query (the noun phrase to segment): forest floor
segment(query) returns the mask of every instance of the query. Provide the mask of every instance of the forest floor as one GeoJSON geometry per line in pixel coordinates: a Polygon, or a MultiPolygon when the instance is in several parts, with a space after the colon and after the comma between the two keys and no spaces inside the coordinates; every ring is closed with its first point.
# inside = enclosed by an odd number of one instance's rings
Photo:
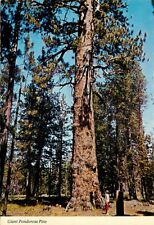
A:
{"type": "MultiPolygon", "coordinates": [[[[54,205],[40,204],[28,206],[24,204],[15,203],[10,202],[8,205],[7,216],[106,216],[104,211],[100,209],[96,209],[91,211],[72,211],[66,212],[64,207],[63,207],[59,204],[54,205]]],[[[148,204],[150,203],[134,200],[128,200],[124,202],[125,216],[154,216],[154,203],[152,204],[148,204]]],[[[115,216],[116,214],[116,204],[114,200],[110,205],[109,216],[115,216]]]]}

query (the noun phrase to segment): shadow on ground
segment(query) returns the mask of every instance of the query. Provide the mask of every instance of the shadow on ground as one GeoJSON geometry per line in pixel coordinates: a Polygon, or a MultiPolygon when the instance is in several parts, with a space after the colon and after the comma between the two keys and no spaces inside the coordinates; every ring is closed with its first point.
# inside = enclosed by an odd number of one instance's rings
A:
{"type": "Polygon", "coordinates": [[[143,214],[145,216],[154,216],[154,212],[144,211],[137,211],[138,214],[143,214]]]}
{"type": "Polygon", "coordinates": [[[18,204],[16,205],[25,206],[34,206],[38,204],[38,203],[40,204],[50,206],[48,205],[54,206],[59,205],[65,208],[70,199],[69,197],[40,197],[36,200],[37,199],[30,199],[28,200],[24,199],[20,200],[22,199],[17,199],[9,201],[9,203],[18,204]]]}

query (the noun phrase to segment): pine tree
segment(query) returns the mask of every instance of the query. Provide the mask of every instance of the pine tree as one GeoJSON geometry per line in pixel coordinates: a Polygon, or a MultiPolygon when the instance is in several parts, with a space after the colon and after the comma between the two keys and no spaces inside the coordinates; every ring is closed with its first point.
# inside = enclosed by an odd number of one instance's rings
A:
{"type": "Polygon", "coordinates": [[[52,37],[48,36],[44,38],[49,49],[44,59],[55,59],[56,63],[59,63],[59,71],[65,75],[71,73],[71,69],[64,60],[65,53],[69,50],[75,50],[76,54],[76,68],[74,86],[74,110],[73,129],[74,127],[73,135],[73,175],[72,198],[69,205],[75,209],[79,208],[86,209],[92,208],[92,205],[90,201],[90,197],[95,191],[95,198],[97,198],[99,205],[101,196],[97,174],[97,165],[95,147],[94,120],[93,122],[92,92],[93,66],[93,56],[92,58],[93,46],[94,29],[93,18],[93,1],[89,0],[80,2],[74,1],[72,5],[68,2],[61,3],[58,1],[53,3],[48,1],[44,2],[44,4],[36,4],[38,8],[42,5],[42,12],[38,12],[38,18],[40,18],[40,13],[44,14],[44,9],[48,9],[52,15],[51,19],[48,14],[41,22],[45,32],[49,31],[55,35],[52,37]],[[77,23],[73,21],[69,21],[67,15],[68,10],[77,13],[78,20],[77,23]],[[60,8],[66,12],[65,17],[60,18],[56,12],[60,12],[60,8]],[[49,25],[50,20],[53,26],[49,25]],[[51,50],[56,52],[53,55],[51,50]],[[62,32],[62,36],[60,37],[60,32],[62,32]]]}
{"type": "Polygon", "coordinates": [[[8,199],[11,183],[11,176],[12,170],[11,166],[13,161],[14,151],[15,141],[17,125],[18,120],[19,106],[21,98],[21,94],[22,84],[23,80],[21,80],[19,91],[19,94],[17,104],[15,115],[14,125],[13,128],[12,137],[10,153],[8,161],[8,167],[7,178],[5,190],[5,195],[3,200],[4,200],[3,208],[2,213],[3,216],[6,216],[7,209],[8,199]]]}
{"type": "Polygon", "coordinates": [[[6,156],[8,149],[8,142],[9,136],[11,129],[11,120],[13,120],[13,110],[12,112],[13,105],[13,101],[16,95],[15,91],[17,86],[18,86],[17,82],[20,80],[20,76],[19,71],[21,70],[21,66],[18,66],[18,56],[22,56],[22,52],[19,47],[19,43],[25,36],[27,31],[29,31],[31,24],[27,22],[26,15],[27,9],[27,5],[29,1],[13,1],[7,0],[9,1],[2,1],[2,29],[1,48],[2,52],[1,56],[2,62],[2,67],[6,74],[5,77],[7,76],[6,84],[6,88],[3,100],[3,121],[4,125],[1,132],[1,146],[0,144],[1,157],[0,166],[1,164],[0,179],[0,194],[2,194],[2,188],[5,162],[6,156]]]}
{"type": "MultiPolygon", "coordinates": [[[[101,1],[100,4],[92,0],[82,1],[62,2],[58,1],[46,1],[42,3],[36,1],[33,5],[32,16],[35,11],[35,17],[41,26],[43,38],[47,48],[44,53],[44,64],[49,60],[54,60],[57,66],[57,70],[63,79],[68,78],[74,81],[74,100],[73,139],[73,174],[72,197],[69,206],[75,209],[87,209],[92,208],[91,197],[95,198],[96,204],[100,205],[101,194],[99,188],[95,143],[94,120],[92,98],[92,87],[96,77],[94,71],[97,69],[103,70],[102,75],[106,76],[109,68],[111,74],[127,74],[131,67],[134,61],[140,59],[142,54],[143,39],[140,34],[133,39],[131,33],[128,28],[128,19],[124,16],[123,9],[127,6],[121,1],[101,1]],[[68,64],[66,55],[68,51],[75,52],[75,68],[68,64]],[[96,58],[97,65],[95,66],[94,58],[96,58]],[[46,13],[50,11],[50,14],[46,13]]],[[[124,146],[124,141],[120,138],[120,144],[124,146]]],[[[116,129],[119,133],[116,137],[120,137],[120,130],[116,129]]],[[[39,29],[36,25],[34,29],[39,29]]],[[[121,161],[124,161],[124,155],[121,161]]],[[[125,152],[121,149],[123,153],[125,152]]]]}
{"type": "MultiPolygon", "coordinates": [[[[73,175],[72,198],[69,205],[75,209],[87,209],[92,208],[92,204],[91,198],[94,198],[98,205],[100,205],[101,194],[99,188],[95,143],[93,103],[92,102],[93,82],[95,82],[95,78],[94,70],[99,68],[103,70],[103,75],[106,76],[108,71],[112,74],[120,76],[123,74],[127,74],[135,59],[141,58],[143,41],[139,34],[136,38],[131,38],[131,34],[128,28],[128,20],[123,14],[122,10],[126,6],[120,1],[104,1],[99,5],[92,0],[85,1],[75,1],[67,2],[53,1],[35,2],[31,3],[31,9],[27,15],[28,21],[32,23],[33,30],[40,30],[47,48],[42,50],[42,55],[40,59],[41,65],[45,67],[49,60],[54,61],[57,66],[55,74],[59,73],[62,79],[66,77],[71,80],[74,79],[74,93],[73,146],[73,175]],[[74,51],[76,63],[74,71],[74,66],[69,65],[65,60],[65,56],[68,51],[74,51]],[[97,65],[93,66],[95,56],[97,59],[97,65]],[[70,20],[68,16],[69,13],[73,15],[70,20]],[[60,15],[60,11],[65,13],[60,15]]],[[[120,150],[122,154],[119,162],[125,161],[125,154],[124,147],[125,141],[123,138],[125,135],[125,124],[121,124],[120,112],[119,107],[116,116],[116,140],[117,144],[116,148],[120,150]],[[122,137],[119,136],[122,131],[122,137]]],[[[33,169],[31,159],[33,152],[37,159],[37,168],[40,168],[40,157],[42,154],[42,148],[38,144],[37,137],[33,136],[31,140],[31,132],[27,134],[31,142],[28,147],[29,168],[33,169]],[[37,145],[36,152],[31,150],[30,145],[35,143],[37,145]]],[[[30,110],[27,115],[29,120],[33,118],[32,127],[36,122],[35,114],[37,110],[33,109],[33,102],[37,102],[35,98],[36,88],[32,83],[30,92],[34,93],[34,97],[30,96],[32,111],[30,110]]],[[[124,170],[122,162],[119,167],[121,179],[124,177],[124,170]]],[[[108,128],[109,137],[112,135],[111,124],[108,128]]],[[[108,124],[112,123],[110,115],[108,116],[108,124]]],[[[39,87],[46,88],[46,84],[42,83],[39,87]]],[[[39,79],[36,74],[35,79],[39,84],[39,79]]],[[[33,194],[37,188],[34,183],[33,194]]],[[[36,70],[35,73],[40,73],[38,66],[36,70]]],[[[31,173],[29,173],[29,179],[31,180],[31,173]]],[[[44,140],[42,139],[42,147],[44,144],[44,140]]],[[[111,142],[110,137],[107,142],[111,142]]]]}
{"type": "Polygon", "coordinates": [[[41,163],[41,159],[43,154],[43,150],[50,135],[51,129],[53,123],[52,121],[56,120],[55,116],[56,116],[54,112],[56,112],[58,106],[56,106],[56,96],[52,92],[53,85],[51,79],[49,75],[51,71],[51,66],[50,66],[44,70],[46,71],[41,70],[37,67],[35,68],[32,81],[27,90],[25,102],[25,107],[23,112],[23,116],[21,116],[20,130],[19,137],[20,140],[18,144],[18,148],[22,150],[25,155],[27,159],[26,167],[28,172],[27,193],[27,198],[36,194],[38,197],[40,183],[41,163]],[[32,170],[33,172],[33,189],[31,183],[32,181],[32,170]],[[55,102],[53,99],[55,96],[55,102]],[[27,149],[25,153],[24,152],[27,149]]]}
{"type": "Polygon", "coordinates": [[[8,80],[6,97],[4,106],[5,108],[5,124],[2,131],[0,148],[1,156],[0,163],[1,167],[0,176],[0,197],[2,193],[2,189],[4,170],[5,162],[7,150],[8,137],[9,133],[11,116],[12,102],[14,90],[14,85],[16,73],[16,62],[17,56],[18,44],[20,29],[21,16],[22,6],[23,2],[18,2],[18,4],[13,3],[13,4],[9,1],[7,2],[2,2],[2,9],[3,7],[2,16],[2,34],[3,32],[2,39],[2,57],[4,57],[7,62],[8,66],[8,80]],[[10,14],[7,13],[10,11],[10,14]],[[12,8],[15,7],[14,9],[12,8]],[[14,17],[14,22],[13,20],[14,17]]]}
{"type": "MultiPolygon", "coordinates": [[[[125,183],[125,190],[129,190],[130,197],[137,198],[137,189],[140,189],[140,181],[141,175],[139,171],[140,166],[140,161],[138,157],[140,154],[146,156],[146,154],[143,154],[143,148],[141,151],[139,142],[144,138],[142,137],[138,138],[138,128],[143,125],[141,119],[142,113],[142,107],[144,103],[145,96],[144,89],[145,89],[144,82],[144,77],[140,69],[137,65],[134,65],[133,68],[129,74],[125,75],[124,74],[119,76],[117,74],[110,76],[110,78],[106,80],[104,84],[99,85],[99,95],[96,93],[98,97],[95,97],[95,104],[96,136],[97,152],[99,161],[100,177],[101,179],[102,174],[107,178],[106,183],[102,184],[102,189],[108,188],[114,195],[118,186],[121,182],[125,183]],[[108,178],[107,174],[111,174],[107,170],[109,166],[110,165],[112,173],[108,178]],[[111,189],[111,183],[113,187],[111,189]],[[108,159],[108,161],[104,160],[108,159]]],[[[144,145],[141,146],[144,148],[144,145]]]]}

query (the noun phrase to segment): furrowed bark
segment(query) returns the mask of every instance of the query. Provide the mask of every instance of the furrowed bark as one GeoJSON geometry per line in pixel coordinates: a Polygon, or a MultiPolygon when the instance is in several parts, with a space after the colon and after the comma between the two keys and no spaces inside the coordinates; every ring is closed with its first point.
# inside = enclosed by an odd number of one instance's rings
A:
{"type": "Polygon", "coordinates": [[[73,162],[72,166],[73,174],[72,197],[66,209],[72,208],[75,210],[86,210],[91,209],[97,205],[101,205],[101,193],[99,187],[96,153],[95,140],[94,121],[93,102],[92,98],[93,70],[93,62],[92,58],[93,50],[93,38],[94,34],[93,13],[93,0],[87,0],[81,2],[80,11],[79,9],[80,14],[79,27],[80,27],[79,34],[79,42],[76,53],[76,72],[75,76],[74,97],[74,106],[73,137],[73,162]]]}

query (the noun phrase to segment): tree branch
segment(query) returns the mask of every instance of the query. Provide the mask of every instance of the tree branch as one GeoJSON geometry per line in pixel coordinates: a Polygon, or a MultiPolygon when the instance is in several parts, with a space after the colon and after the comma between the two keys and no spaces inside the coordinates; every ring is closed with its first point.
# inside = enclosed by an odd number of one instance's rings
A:
{"type": "Polygon", "coordinates": [[[68,5],[63,2],[59,3],[61,4],[57,4],[58,7],[64,7],[71,10],[75,13],[78,14],[78,9],[79,7],[78,6],[74,6],[68,5]]]}
{"type": "Polygon", "coordinates": [[[60,55],[58,59],[55,61],[60,62],[61,61],[65,53],[69,50],[73,49],[72,45],[71,47],[72,43],[69,44],[69,45],[57,52],[56,53],[49,56],[41,63],[44,63],[50,60],[50,59],[54,59],[56,56],[60,55]]]}
{"type": "Polygon", "coordinates": [[[99,98],[104,104],[104,99],[100,92],[95,88],[93,88],[93,92],[98,98],[99,96],[99,98]]]}
{"type": "Polygon", "coordinates": [[[104,66],[98,65],[97,66],[93,66],[94,69],[102,69],[103,70],[108,69],[109,65],[102,67],[104,66]]]}

